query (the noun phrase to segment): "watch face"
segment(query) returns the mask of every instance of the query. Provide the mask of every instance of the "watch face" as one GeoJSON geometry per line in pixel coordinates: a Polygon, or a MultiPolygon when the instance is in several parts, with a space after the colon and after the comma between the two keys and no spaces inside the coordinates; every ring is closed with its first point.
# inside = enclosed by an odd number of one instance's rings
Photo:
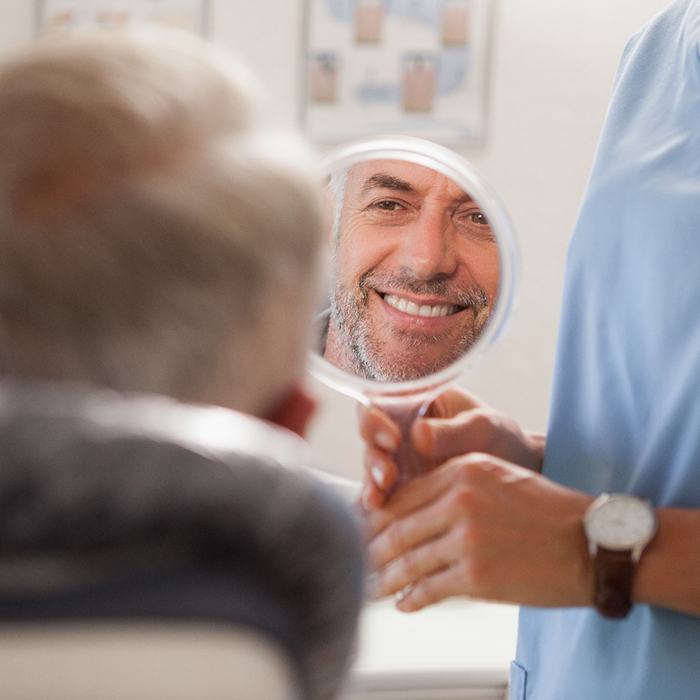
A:
{"type": "Polygon", "coordinates": [[[609,496],[599,503],[595,503],[589,512],[585,524],[588,538],[602,547],[618,550],[631,549],[636,545],[647,541],[653,535],[656,525],[656,521],[653,509],[645,501],[629,496],[609,496]]]}

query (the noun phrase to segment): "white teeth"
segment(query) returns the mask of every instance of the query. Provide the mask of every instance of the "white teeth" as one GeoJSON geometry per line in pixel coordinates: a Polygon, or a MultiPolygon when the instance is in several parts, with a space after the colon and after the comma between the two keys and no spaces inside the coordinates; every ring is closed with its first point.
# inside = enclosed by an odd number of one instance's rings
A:
{"type": "Polygon", "coordinates": [[[455,308],[453,305],[419,305],[415,303],[388,293],[384,298],[384,301],[391,306],[401,311],[410,315],[426,317],[439,317],[446,316],[454,312],[455,308]]]}

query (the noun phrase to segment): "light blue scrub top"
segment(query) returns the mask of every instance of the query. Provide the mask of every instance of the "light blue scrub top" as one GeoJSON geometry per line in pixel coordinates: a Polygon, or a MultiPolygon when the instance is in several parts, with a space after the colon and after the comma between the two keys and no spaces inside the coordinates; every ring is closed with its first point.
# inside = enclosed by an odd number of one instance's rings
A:
{"type": "MultiPolygon", "coordinates": [[[[606,491],[631,493],[651,500],[657,506],[700,507],[700,0],[679,0],[647,24],[625,49],[588,188],[570,246],[552,408],[544,467],[545,476],[594,496],[606,491]]],[[[511,669],[511,700],[697,700],[700,696],[700,618],[638,604],[624,621],[607,621],[590,608],[549,610],[526,608],[521,610],[517,659],[511,669]]]]}

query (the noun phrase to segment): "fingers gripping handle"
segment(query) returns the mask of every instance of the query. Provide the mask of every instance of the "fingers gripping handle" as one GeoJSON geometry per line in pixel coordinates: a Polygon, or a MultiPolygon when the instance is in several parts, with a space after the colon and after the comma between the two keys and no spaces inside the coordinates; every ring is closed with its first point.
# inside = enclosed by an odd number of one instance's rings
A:
{"type": "Polygon", "coordinates": [[[399,398],[393,397],[376,397],[372,398],[372,404],[386,414],[399,427],[401,438],[398,448],[392,455],[398,469],[398,477],[394,487],[404,483],[427,471],[430,467],[429,461],[417,452],[413,446],[411,438],[411,429],[416,419],[425,415],[430,405],[430,400],[425,397],[404,397],[399,398]]]}

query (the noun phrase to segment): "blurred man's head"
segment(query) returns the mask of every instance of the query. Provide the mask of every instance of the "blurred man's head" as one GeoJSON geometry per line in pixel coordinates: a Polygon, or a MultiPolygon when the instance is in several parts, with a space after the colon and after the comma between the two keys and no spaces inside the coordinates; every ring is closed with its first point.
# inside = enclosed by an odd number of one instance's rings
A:
{"type": "Polygon", "coordinates": [[[218,51],[182,34],[66,38],[29,51],[0,68],[0,377],[83,381],[124,391],[151,391],[187,400],[217,403],[260,415],[275,409],[294,384],[303,364],[315,285],[315,266],[321,231],[319,206],[311,159],[295,138],[259,127],[249,76],[218,51]]]}
{"type": "Polygon", "coordinates": [[[373,160],[356,165],[330,182],[337,202],[334,237],[334,274],[325,357],[340,367],[365,377],[382,381],[411,380],[442,369],[463,355],[477,340],[490,316],[498,291],[500,266],[498,247],[491,228],[476,202],[460,186],[439,172],[417,164],[395,160],[373,160]]]}

